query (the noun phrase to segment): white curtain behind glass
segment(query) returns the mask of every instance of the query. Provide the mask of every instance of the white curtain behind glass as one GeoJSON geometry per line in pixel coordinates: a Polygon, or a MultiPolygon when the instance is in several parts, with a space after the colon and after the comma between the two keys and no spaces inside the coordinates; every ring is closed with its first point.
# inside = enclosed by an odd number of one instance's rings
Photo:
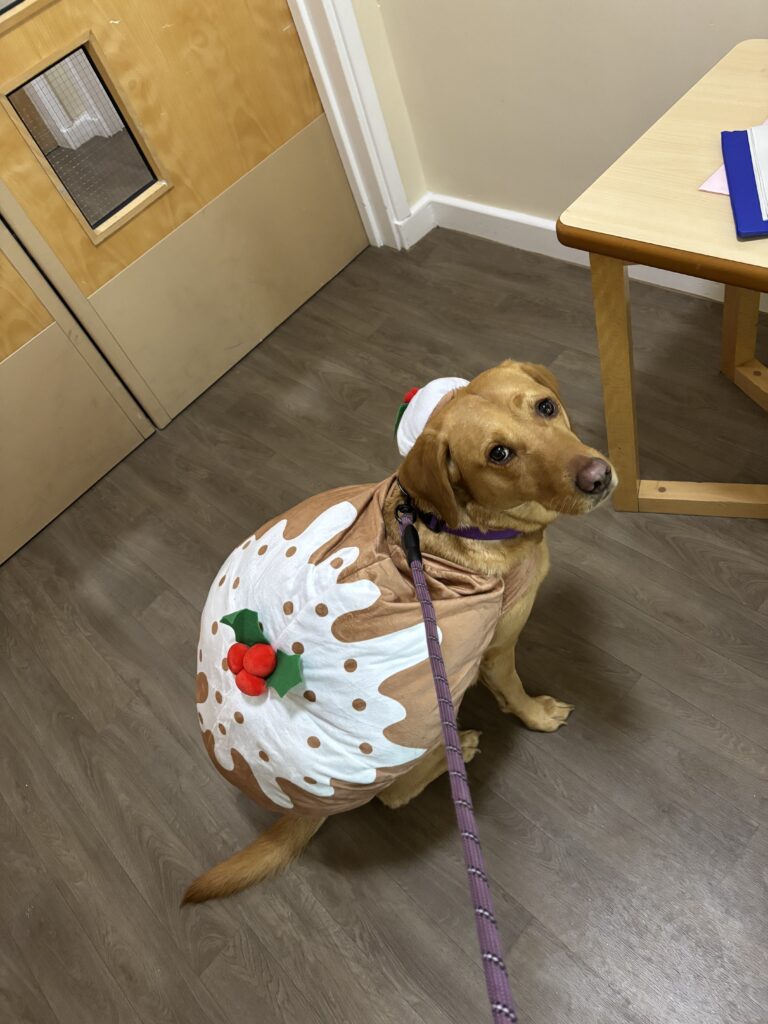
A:
{"type": "Polygon", "coordinates": [[[78,50],[30,82],[24,89],[59,146],[74,150],[95,136],[110,137],[124,128],[113,104],[83,51],[78,50]]]}

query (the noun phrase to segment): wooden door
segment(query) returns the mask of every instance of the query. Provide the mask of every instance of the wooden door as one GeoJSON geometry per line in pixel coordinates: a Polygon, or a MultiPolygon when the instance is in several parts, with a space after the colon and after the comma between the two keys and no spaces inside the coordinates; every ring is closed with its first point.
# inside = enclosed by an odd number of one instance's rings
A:
{"type": "Polygon", "coordinates": [[[247,352],[368,244],[285,0],[120,0],[26,0],[0,17],[0,209],[155,423],[163,425],[247,352]]]}
{"type": "Polygon", "coordinates": [[[0,221],[0,309],[3,315],[0,336],[0,561],[4,560],[151,433],[152,426],[5,225],[0,221]]]}

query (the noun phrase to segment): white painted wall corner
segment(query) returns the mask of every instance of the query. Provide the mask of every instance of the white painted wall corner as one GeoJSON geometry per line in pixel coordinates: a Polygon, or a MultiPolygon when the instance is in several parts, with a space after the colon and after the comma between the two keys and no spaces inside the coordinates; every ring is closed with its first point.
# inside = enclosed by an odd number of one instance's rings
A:
{"type": "Polygon", "coordinates": [[[368,237],[372,245],[402,246],[396,227],[398,220],[408,218],[408,203],[351,0],[287,0],[368,237]]]}

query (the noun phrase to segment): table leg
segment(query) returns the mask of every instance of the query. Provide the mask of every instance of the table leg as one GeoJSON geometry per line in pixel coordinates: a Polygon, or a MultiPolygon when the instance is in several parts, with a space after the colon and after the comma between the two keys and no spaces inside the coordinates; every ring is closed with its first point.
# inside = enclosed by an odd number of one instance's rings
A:
{"type": "Polygon", "coordinates": [[[599,350],[609,454],[618,475],[619,483],[614,493],[614,507],[620,511],[638,511],[639,466],[633,380],[632,345],[627,267],[621,260],[596,254],[590,254],[590,260],[597,334],[599,350]]]}
{"type": "Polygon", "coordinates": [[[720,370],[727,378],[734,381],[738,367],[754,358],[759,309],[760,293],[736,286],[725,285],[721,357],[720,370]]]}

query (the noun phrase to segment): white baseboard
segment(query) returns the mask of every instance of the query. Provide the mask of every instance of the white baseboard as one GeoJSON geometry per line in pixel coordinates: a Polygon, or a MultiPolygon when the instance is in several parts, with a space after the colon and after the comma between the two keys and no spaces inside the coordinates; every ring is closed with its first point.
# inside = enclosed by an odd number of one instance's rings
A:
{"type": "Polygon", "coordinates": [[[586,253],[562,246],[557,239],[555,232],[555,222],[541,217],[449,196],[436,194],[431,197],[437,225],[481,237],[517,248],[580,264],[587,265],[588,257],[586,253]]]}
{"type": "Polygon", "coordinates": [[[434,201],[433,193],[425,193],[413,206],[409,215],[405,220],[395,222],[395,229],[400,238],[401,248],[409,249],[424,237],[436,226],[434,201]]]}
{"type": "MultiPolygon", "coordinates": [[[[396,224],[403,247],[410,248],[436,226],[452,229],[524,250],[582,265],[588,265],[588,257],[585,252],[563,246],[556,237],[555,221],[521,212],[492,206],[456,197],[427,192],[412,207],[411,216],[396,224]]],[[[648,267],[636,266],[630,268],[630,278],[691,294],[723,301],[723,285],[710,281],[648,267]]],[[[761,298],[761,309],[768,312],[768,295],[761,298]]]]}

